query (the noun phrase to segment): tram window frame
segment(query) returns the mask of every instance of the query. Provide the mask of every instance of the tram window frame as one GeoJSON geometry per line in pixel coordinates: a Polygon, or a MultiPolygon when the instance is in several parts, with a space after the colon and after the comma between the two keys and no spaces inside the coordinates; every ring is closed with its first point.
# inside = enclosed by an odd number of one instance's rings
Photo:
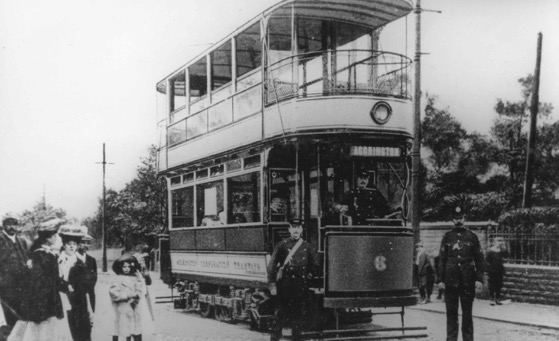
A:
{"type": "Polygon", "coordinates": [[[169,87],[170,91],[169,96],[169,108],[170,114],[180,110],[185,108],[187,104],[186,99],[186,75],[185,70],[181,70],[171,77],[169,79],[169,87]],[[177,94],[178,93],[177,89],[181,87],[176,85],[182,81],[182,87],[183,95],[177,94]],[[179,102],[181,104],[177,105],[177,101],[178,97],[183,97],[183,100],[179,102]]]}
{"type": "Polygon", "coordinates": [[[208,92],[207,83],[208,78],[207,71],[207,59],[205,55],[188,67],[189,85],[190,103],[196,102],[206,97],[208,92]],[[198,90],[198,93],[194,93],[193,90],[198,90]],[[197,85],[197,88],[193,87],[197,85]]]}
{"type": "Polygon", "coordinates": [[[224,204],[225,193],[224,178],[221,179],[198,183],[195,185],[196,201],[195,203],[196,207],[196,227],[209,227],[222,225],[224,223],[218,224],[220,215],[225,209],[225,202],[224,204]],[[212,214],[213,210],[209,213],[207,209],[207,204],[213,204],[214,202],[211,198],[206,198],[207,193],[208,195],[214,187],[215,189],[215,214],[212,214]]]}
{"type": "Polygon", "coordinates": [[[226,178],[227,184],[226,197],[227,195],[227,224],[260,223],[262,217],[261,212],[262,208],[261,199],[261,171],[258,170],[241,174],[237,174],[226,178]],[[237,205],[243,201],[247,201],[247,206],[252,206],[253,210],[238,211],[237,205]],[[243,188],[233,183],[237,178],[244,182],[249,182],[253,184],[250,188],[243,188]]]}
{"type": "Polygon", "coordinates": [[[261,164],[261,156],[259,153],[258,155],[248,156],[250,157],[245,157],[243,161],[244,161],[244,169],[252,169],[260,166],[261,164]]]}
{"type": "Polygon", "coordinates": [[[196,171],[196,180],[201,179],[207,179],[209,176],[208,169],[206,168],[204,169],[203,169],[196,171]]]}
{"type": "Polygon", "coordinates": [[[171,177],[170,180],[170,185],[172,186],[176,186],[181,184],[181,176],[179,175],[180,176],[171,177]]]}
{"type": "Polygon", "coordinates": [[[211,91],[214,91],[218,89],[223,88],[230,84],[233,79],[232,70],[233,66],[232,55],[232,43],[230,39],[210,53],[211,77],[210,76],[211,86],[211,91]],[[226,64],[228,61],[228,64],[218,65],[226,69],[228,68],[228,72],[217,72],[221,70],[217,67],[218,63],[217,62],[224,55],[226,64]],[[222,82],[217,83],[218,75],[227,80],[222,82]]]}
{"type": "Polygon", "coordinates": [[[242,170],[242,159],[234,159],[236,160],[231,160],[227,162],[226,163],[226,170],[228,173],[233,172],[237,172],[241,170],[242,170]]]}
{"type": "Polygon", "coordinates": [[[234,37],[235,39],[235,46],[236,66],[235,64],[237,79],[247,74],[256,69],[260,69],[262,65],[262,54],[261,31],[261,24],[259,20],[234,37]],[[242,66],[247,59],[250,59],[251,65],[246,67],[242,66]],[[257,36],[257,39],[253,39],[253,36],[257,36]],[[248,58],[245,58],[244,55],[248,55],[248,58]]]}
{"type": "Polygon", "coordinates": [[[171,191],[171,214],[170,218],[171,222],[171,228],[183,228],[194,227],[194,186],[188,186],[175,189],[171,191]],[[176,221],[187,221],[182,223],[176,223],[176,221]],[[190,216],[186,214],[190,212],[190,216]],[[175,217],[180,217],[178,219],[175,217]]]}
{"type": "Polygon", "coordinates": [[[219,176],[224,175],[224,166],[223,164],[219,164],[221,165],[212,166],[209,171],[210,173],[210,177],[215,177],[219,176]]]}
{"type": "Polygon", "coordinates": [[[194,173],[192,172],[190,173],[184,174],[182,180],[183,183],[186,183],[194,181],[194,173]]]}

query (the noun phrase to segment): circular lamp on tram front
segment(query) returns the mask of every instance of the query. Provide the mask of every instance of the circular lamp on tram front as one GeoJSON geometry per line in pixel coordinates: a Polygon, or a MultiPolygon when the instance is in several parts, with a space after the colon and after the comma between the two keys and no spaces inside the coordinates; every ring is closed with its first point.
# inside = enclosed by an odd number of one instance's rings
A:
{"type": "Polygon", "coordinates": [[[386,124],[389,120],[392,114],[392,109],[390,105],[388,103],[384,102],[379,102],[375,104],[371,110],[370,115],[374,122],[381,125],[386,124]]]}

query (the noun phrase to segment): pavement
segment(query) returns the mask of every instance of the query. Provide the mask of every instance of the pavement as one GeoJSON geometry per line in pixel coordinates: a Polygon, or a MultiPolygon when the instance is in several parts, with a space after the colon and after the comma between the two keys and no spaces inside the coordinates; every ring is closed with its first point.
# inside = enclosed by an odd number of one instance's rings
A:
{"type": "MultiPolygon", "coordinates": [[[[488,320],[514,324],[559,330],[559,306],[555,306],[547,305],[513,302],[506,304],[492,306],[490,300],[475,299],[473,306],[473,317],[488,320]]],[[[437,300],[435,297],[430,303],[408,307],[408,309],[419,310],[437,313],[446,314],[446,310],[444,300],[437,300]]]]}
{"type": "MultiPolygon", "coordinates": [[[[473,316],[476,318],[514,324],[559,330],[559,306],[513,302],[506,304],[496,306],[492,306],[490,300],[475,299],[473,306],[473,316]]],[[[152,301],[156,302],[156,297],[171,296],[171,289],[159,279],[159,274],[155,272],[151,272],[152,284],[149,288],[152,301]]],[[[444,300],[437,300],[434,296],[430,303],[408,307],[407,309],[437,313],[446,314],[446,310],[444,300]]],[[[101,276],[109,274],[115,275],[109,269],[109,273],[100,273],[101,276]]],[[[176,290],[173,295],[177,295],[176,290]]],[[[163,299],[168,301],[171,299],[163,299]]]]}

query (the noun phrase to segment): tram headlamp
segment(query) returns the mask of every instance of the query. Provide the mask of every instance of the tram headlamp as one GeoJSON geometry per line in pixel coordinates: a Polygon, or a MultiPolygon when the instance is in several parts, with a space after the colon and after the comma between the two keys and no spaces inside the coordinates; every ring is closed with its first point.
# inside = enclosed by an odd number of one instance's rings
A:
{"type": "Polygon", "coordinates": [[[379,102],[375,104],[371,110],[370,114],[373,121],[380,125],[386,124],[389,120],[392,114],[392,109],[388,103],[384,102],[379,102]]]}

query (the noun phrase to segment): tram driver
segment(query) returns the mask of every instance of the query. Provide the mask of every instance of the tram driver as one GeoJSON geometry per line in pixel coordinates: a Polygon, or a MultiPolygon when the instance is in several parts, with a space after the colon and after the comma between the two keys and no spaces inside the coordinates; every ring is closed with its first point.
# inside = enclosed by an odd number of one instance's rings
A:
{"type": "Polygon", "coordinates": [[[347,225],[369,225],[370,219],[377,218],[383,218],[391,213],[391,210],[386,199],[376,187],[369,187],[369,173],[363,169],[357,176],[356,188],[346,193],[338,207],[341,218],[347,219],[347,225]]]}

